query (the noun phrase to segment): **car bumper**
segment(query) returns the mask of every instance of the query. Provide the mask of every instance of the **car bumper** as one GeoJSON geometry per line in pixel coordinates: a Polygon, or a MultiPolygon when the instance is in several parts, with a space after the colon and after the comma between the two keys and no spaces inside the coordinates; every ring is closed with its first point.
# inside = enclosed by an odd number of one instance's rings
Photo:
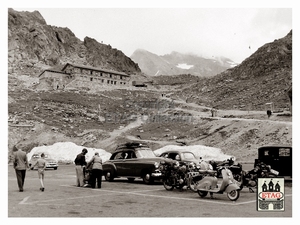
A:
{"type": "Polygon", "coordinates": [[[155,172],[154,172],[150,175],[155,178],[159,178],[162,177],[162,173],[157,171],[155,172]]]}
{"type": "Polygon", "coordinates": [[[46,168],[57,168],[59,166],[56,164],[46,164],[46,168]]]}

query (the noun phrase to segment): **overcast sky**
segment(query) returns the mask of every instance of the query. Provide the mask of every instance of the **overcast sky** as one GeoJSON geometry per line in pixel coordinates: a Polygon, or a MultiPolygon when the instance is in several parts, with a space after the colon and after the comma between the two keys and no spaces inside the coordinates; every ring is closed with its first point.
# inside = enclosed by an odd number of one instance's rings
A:
{"type": "Polygon", "coordinates": [[[292,8],[189,8],[121,8],[117,6],[114,8],[41,8],[23,8],[13,7],[18,11],[39,11],[46,21],[48,25],[52,25],[60,27],[68,27],[79,39],[83,40],[87,36],[105,44],[110,44],[113,48],[117,48],[130,57],[136,49],[143,49],[158,55],[170,54],[173,50],[182,53],[192,53],[200,56],[209,57],[223,56],[229,58],[238,63],[241,62],[253,53],[260,47],[265,44],[286,36],[292,28],[292,8]]]}

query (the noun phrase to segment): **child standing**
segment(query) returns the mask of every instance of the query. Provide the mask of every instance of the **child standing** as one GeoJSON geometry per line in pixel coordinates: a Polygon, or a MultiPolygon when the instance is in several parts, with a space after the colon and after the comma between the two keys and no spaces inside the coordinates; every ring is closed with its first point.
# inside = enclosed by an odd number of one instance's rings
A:
{"type": "Polygon", "coordinates": [[[43,153],[41,154],[41,158],[39,158],[35,164],[30,168],[34,168],[36,165],[38,169],[38,175],[40,182],[41,186],[40,190],[43,191],[44,191],[45,187],[44,189],[44,172],[46,168],[46,160],[43,158],[45,158],[45,154],[43,153]]]}

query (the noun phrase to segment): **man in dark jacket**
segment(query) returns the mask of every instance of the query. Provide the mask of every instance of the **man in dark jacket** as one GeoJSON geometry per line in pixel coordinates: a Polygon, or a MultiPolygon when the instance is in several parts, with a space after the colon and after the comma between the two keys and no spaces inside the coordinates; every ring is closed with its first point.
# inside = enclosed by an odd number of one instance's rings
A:
{"type": "Polygon", "coordinates": [[[26,169],[29,168],[27,156],[25,152],[20,149],[17,149],[14,145],[13,152],[13,166],[15,170],[19,189],[20,192],[23,192],[23,188],[26,174],[26,169]]]}
{"type": "Polygon", "coordinates": [[[76,178],[76,183],[77,187],[83,187],[84,185],[84,170],[87,163],[86,164],[85,156],[88,151],[84,148],[80,154],[78,154],[74,161],[75,162],[76,178]]]}

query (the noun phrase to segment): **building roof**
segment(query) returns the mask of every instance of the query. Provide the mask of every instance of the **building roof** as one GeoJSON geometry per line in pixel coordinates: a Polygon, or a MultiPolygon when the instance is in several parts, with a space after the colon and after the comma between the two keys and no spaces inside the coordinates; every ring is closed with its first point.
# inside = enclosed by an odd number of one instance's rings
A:
{"type": "Polygon", "coordinates": [[[110,73],[120,75],[127,76],[131,76],[127,74],[122,72],[119,72],[111,70],[104,69],[97,67],[88,66],[84,65],[80,65],[76,64],[66,63],[67,64],[63,67],[62,71],[64,71],[68,65],[70,65],[77,68],[87,69],[96,71],[110,73]]]}
{"type": "Polygon", "coordinates": [[[54,69],[47,69],[43,71],[39,76],[40,77],[43,73],[47,71],[50,72],[58,73],[63,74],[69,74],[71,73],[67,73],[63,71],[54,69]]]}
{"type": "Polygon", "coordinates": [[[269,144],[271,145],[267,145],[259,147],[258,149],[262,149],[275,148],[292,148],[292,146],[287,144],[282,144],[284,145],[278,144],[269,144]]]}

